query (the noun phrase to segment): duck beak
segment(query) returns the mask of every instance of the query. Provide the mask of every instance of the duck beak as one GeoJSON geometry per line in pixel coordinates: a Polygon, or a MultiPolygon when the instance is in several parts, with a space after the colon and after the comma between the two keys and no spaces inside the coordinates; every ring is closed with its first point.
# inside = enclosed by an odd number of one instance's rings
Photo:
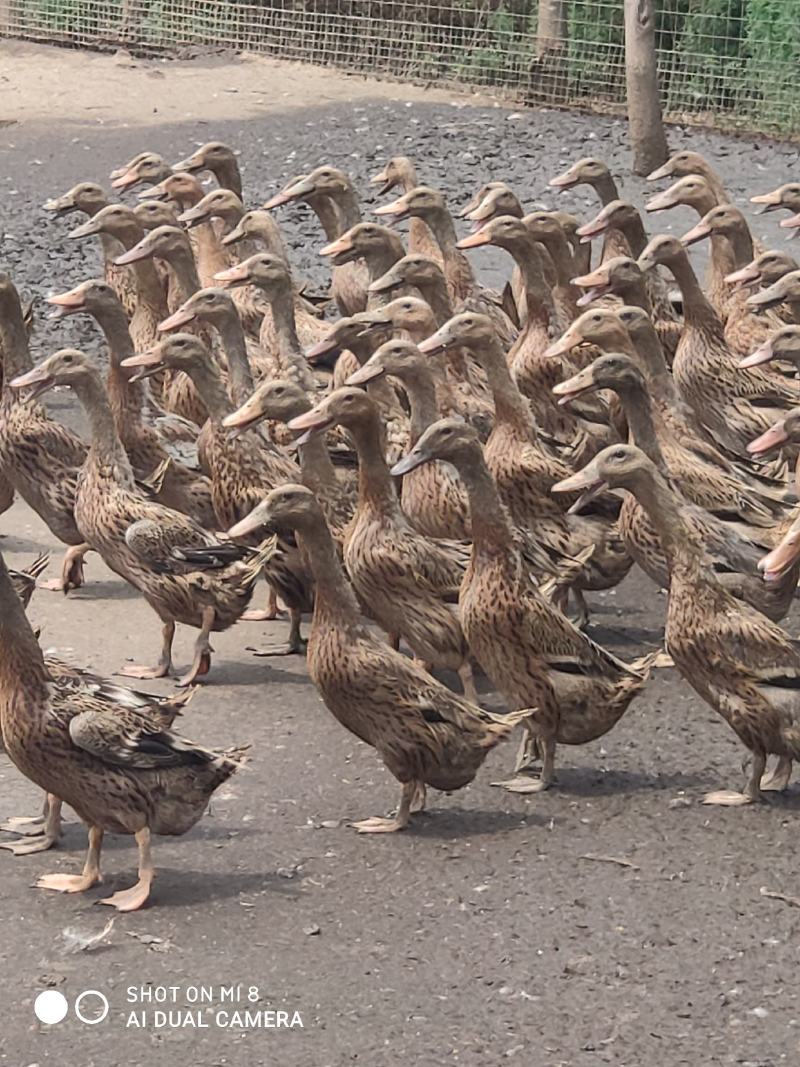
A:
{"type": "Polygon", "coordinates": [[[18,390],[29,390],[28,399],[32,400],[37,398],[50,389],[55,385],[55,380],[46,370],[43,364],[8,382],[9,387],[18,390]]]}
{"type": "Polygon", "coordinates": [[[373,282],[368,287],[368,293],[379,293],[390,292],[404,284],[403,280],[393,276],[391,272],[387,272],[385,275],[373,282]]]}
{"type": "Polygon", "coordinates": [[[291,202],[297,199],[315,192],[315,187],[313,183],[307,180],[302,179],[277,194],[268,200],[263,206],[263,210],[270,210],[274,208],[291,202]]]}
{"type": "Polygon", "coordinates": [[[390,216],[394,222],[402,221],[410,216],[408,214],[407,200],[405,196],[401,197],[387,204],[378,207],[374,209],[374,214],[381,216],[390,216]]]}
{"type": "Polygon", "coordinates": [[[739,361],[738,368],[749,368],[761,365],[771,361],[775,355],[771,341],[769,339],[753,352],[739,361]]]}
{"type": "Polygon", "coordinates": [[[319,404],[318,406],[290,420],[287,424],[290,430],[302,431],[301,436],[296,439],[295,443],[299,445],[307,443],[311,438],[324,432],[334,424],[334,420],[326,415],[319,404]]]}
{"type": "Polygon", "coordinates": [[[784,298],[781,294],[775,291],[775,286],[771,286],[747,297],[745,305],[750,307],[767,308],[775,307],[783,302],[784,298]]]}
{"type": "Polygon", "coordinates": [[[395,463],[390,470],[390,474],[395,477],[406,475],[417,468],[430,461],[433,457],[416,446],[410,452],[395,463]]]}
{"type": "Polygon", "coordinates": [[[55,320],[72,315],[85,309],[85,298],[83,292],[78,288],[61,294],[48,296],[46,300],[48,304],[53,305],[54,310],[48,317],[55,320]]]}
{"type": "Polygon", "coordinates": [[[583,307],[609,292],[611,288],[607,274],[601,268],[586,275],[577,277],[572,279],[572,284],[587,291],[577,300],[577,306],[583,307]]]}
{"type": "Polygon", "coordinates": [[[75,204],[74,200],[68,193],[63,196],[49,199],[42,205],[44,209],[57,215],[65,214],[75,209],[75,204]]]}
{"type": "Polygon", "coordinates": [[[765,581],[778,581],[785,572],[793,566],[800,554],[800,530],[795,530],[794,525],[776,548],[761,559],[757,565],[762,572],[765,581]]]}
{"type": "Polygon", "coordinates": [[[120,173],[112,180],[111,184],[112,188],[119,190],[125,190],[137,184],[141,180],[139,176],[138,172],[135,168],[131,168],[120,173]]]}
{"type": "Polygon", "coordinates": [[[555,342],[545,350],[544,355],[547,357],[554,357],[562,355],[568,352],[583,343],[582,337],[573,324],[563,335],[560,339],[555,342]]]}
{"type": "Polygon", "coordinates": [[[608,228],[608,220],[598,217],[578,228],[576,231],[577,236],[581,239],[581,243],[589,243],[594,238],[606,232],[608,228]]]}
{"type": "Polygon", "coordinates": [[[448,348],[453,346],[454,342],[446,326],[441,328],[429,337],[425,339],[418,344],[419,351],[425,354],[432,355],[437,355],[445,352],[448,348]]]}
{"type": "Polygon", "coordinates": [[[169,200],[169,195],[167,191],[164,187],[163,182],[139,191],[136,194],[137,199],[144,200],[156,200],[161,202],[169,200]]]}
{"type": "Polygon", "coordinates": [[[213,276],[215,281],[220,282],[224,288],[234,288],[246,285],[250,282],[250,272],[246,264],[237,264],[230,268],[217,273],[213,276]]]}
{"type": "Polygon", "coordinates": [[[148,351],[134,355],[123,360],[120,365],[125,368],[134,368],[135,372],[130,379],[133,382],[138,382],[157,373],[164,365],[158,347],[156,347],[148,351]]]}
{"type": "Polygon", "coordinates": [[[780,225],[781,228],[792,230],[793,232],[788,235],[787,239],[790,240],[796,238],[800,233],[800,214],[796,214],[788,218],[781,220],[780,225]]]}
{"type": "Polygon", "coordinates": [[[352,259],[357,258],[357,254],[352,241],[347,235],[343,235],[336,240],[323,247],[320,251],[320,255],[326,257],[333,257],[333,265],[343,265],[352,259]]]}
{"type": "Polygon", "coordinates": [[[126,265],[151,258],[152,254],[151,249],[144,239],[114,260],[115,265],[126,265]]]}
{"type": "Polygon", "coordinates": [[[196,205],[188,209],[178,215],[178,221],[185,224],[186,228],[190,229],[209,221],[211,217],[207,210],[199,205],[196,205]]]}
{"type": "Polygon", "coordinates": [[[373,365],[371,360],[350,375],[344,385],[353,386],[365,385],[377,379],[385,374],[385,369],[381,366],[375,363],[373,365]]]}
{"type": "Polygon", "coordinates": [[[591,372],[590,366],[567,380],[556,385],[552,390],[553,394],[559,397],[558,404],[563,407],[579,396],[597,388],[591,372]]]}
{"type": "Polygon", "coordinates": [[[77,239],[97,234],[101,232],[102,224],[97,222],[96,218],[90,218],[79,226],[70,231],[67,235],[70,238],[77,239]]]}
{"type": "Polygon", "coordinates": [[[265,416],[260,406],[257,396],[253,395],[235,411],[224,418],[222,422],[223,427],[229,430],[229,437],[234,438],[239,436],[252,427],[258,424],[265,416]]]}
{"type": "Polygon", "coordinates": [[[194,153],[192,155],[178,162],[172,166],[173,172],[184,172],[193,173],[202,170],[202,162],[194,153]]]}
{"type": "Polygon", "coordinates": [[[259,529],[269,526],[272,518],[270,509],[267,500],[258,505],[243,519],[230,528],[227,532],[228,536],[235,539],[245,537],[259,529]]]}
{"type": "Polygon", "coordinates": [[[192,310],[180,308],[171,315],[158,324],[157,331],[161,333],[177,329],[195,321],[197,316],[192,310]]]}
{"type": "Polygon", "coordinates": [[[484,227],[457,242],[456,247],[463,250],[478,247],[484,245],[491,244],[491,238],[484,227]]]}
{"type": "Polygon", "coordinates": [[[381,185],[381,189],[377,192],[380,197],[386,195],[394,189],[396,183],[388,176],[385,169],[370,177],[369,182],[372,185],[381,185]]]}
{"type": "Polygon", "coordinates": [[[769,452],[785,443],[788,439],[788,435],[785,427],[785,420],[779,420],[765,432],[747,444],[747,452],[752,455],[761,455],[769,452]]]}
{"type": "Polygon", "coordinates": [[[332,353],[341,353],[342,347],[336,340],[331,337],[327,337],[322,339],[306,351],[305,356],[306,360],[312,365],[320,360],[325,356],[332,353]]]}
{"type": "Polygon", "coordinates": [[[226,247],[234,244],[243,239],[246,235],[241,225],[237,225],[235,228],[221,238],[221,244],[226,247]]]}
{"type": "Polygon", "coordinates": [[[565,190],[570,188],[578,184],[578,179],[571,167],[567,171],[550,179],[548,183],[549,187],[565,190]]]}
{"type": "Polygon", "coordinates": [[[751,197],[750,202],[759,206],[758,214],[765,214],[779,209],[782,205],[782,198],[779,190],[774,191],[766,194],[761,194],[751,197]]]}
{"type": "Polygon", "coordinates": [[[710,236],[711,232],[711,227],[706,223],[701,221],[680,238],[681,243],[684,247],[688,247],[710,236]]]}
{"type": "Polygon", "coordinates": [[[653,269],[658,265],[651,255],[643,252],[636,261],[639,268],[643,273],[653,269]]]}
{"type": "Polygon", "coordinates": [[[656,195],[645,203],[645,211],[652,213],[670,209],[676,206],[677,202],[672,194],[667,190],[656,195]]]}
{"type": "Polygon", "coordinates": [[[551,493],[570,493],[591,491],[593,495],[598,493],[608,488],[604,480],[599,474],[596,461],[594,459],[580,471],[552,486],[551,493]]]}
{"type": "Polygon", "coordinates": [[[761,275],[759,269],[752,263],[747,266],[729,274],[725,278],[725,282],[738,290],[743,288],[749,285],[759,283],[761,275]]]}
{"type": "Polygon", "coordinates": [[[672,176],[672,165],[668,160],[665,164],[649,173],[646,177],[645,181],[653,181],[665,179],[672,176]]]}

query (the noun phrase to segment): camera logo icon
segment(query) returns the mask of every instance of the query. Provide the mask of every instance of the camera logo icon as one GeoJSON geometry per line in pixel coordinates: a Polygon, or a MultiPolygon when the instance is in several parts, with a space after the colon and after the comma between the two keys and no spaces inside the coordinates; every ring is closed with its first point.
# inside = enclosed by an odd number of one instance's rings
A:
{"type": "MultiPolygon", "coordinates": [[[[107,998],[102,992],[90,989],[82,992],[76,997],[73,1007],[74,1012],[79,1021],[87,1025],[96,1025],[104,1021],[108,1015],[110,1006],[107,998]]],[[[69,1002],[64,994],[56,990],[45,990],[36,996],[33,1007],[36,1018],[45,1025],[56,1025],[65,1019],[69,1010],[69,1002]]]]}

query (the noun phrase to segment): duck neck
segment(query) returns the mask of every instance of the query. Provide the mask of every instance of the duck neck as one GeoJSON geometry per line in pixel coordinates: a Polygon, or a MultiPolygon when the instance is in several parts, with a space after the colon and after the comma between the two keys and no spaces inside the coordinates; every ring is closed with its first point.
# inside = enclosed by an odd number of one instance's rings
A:
{"type": "Polygon", "coordinates": [[[73,389],[86,412],[90,424],[91,436],[90,458],[96,466],[114,470],[114,479],[127,489],[134,490],[135,484],[133,471],[128,457],[119,435],[107,393],[98,373],[93,372],[85,374],[74,382],[73,389]]]}
{"type": "Polygon", "coordinates": [[[505,423],[535,436],[535,429],[528,403],[512,378],[502,347],[497,339],[493,338],[488,344],[478,349],[473,349],[472,353],[484,369],[494,402],[496,423],[505,423]]]}
{"type": "Polygon", "coordinates": [[[646,511],[658,535],[660,543],[666,557],[671,577],[686,580],[699,579],[703,570],[703,551],[684,520],[678,498],[661,472],[656,471],[653,476],[643,480],[636,488],[635,495],[646,511]]]}
{"type": "Polygon", "coordinates": [[[336,626],[354,628],[360,624],[360,611],[358,603],[340,561],[335,544],[326,523],[321,519],[296,531],[297,538],[309,561],[315,583],[314,612],[313,626],[336,626]]]}
{"type": "Polygon", "coordinates": [[[647,242],[647,234],[642,220],[638,212],[631,216],[620,229],[623,233],[634,258],[638,258],[645,249],[647,242]]]}
{"type": "Polygon", "coordinates": [[[513,532],[508,514],[501,500],[495,483],[485,462],[481,448],[475,445],[453,459],[465,488],[469,499],[471,534],[475,553],[494,553],[511,550],[513,543],[513,532]]]}
{"type": "Polygon", "coordinates": [[[362,215],[357,195],[353,186],[349,186],[331,197],[340,215],[341,221],[341,233],[346,232],[361,221],[362,215]]]}
{"type": "Polygon", "coordinates": [[[422,296],[429,305],[437,322],[437,326],[441,326],[453,316],[453,307],[449,296],[445,276],[437,272],[434,277],[417,286],[422,296]]]}
{"type": "Polygon", "coordinates": [[[525,292],[527,317],[529,326],[535,322],[536,326],[549,326],[549,315],[550,293],[544,275],[540,246],[532,237],[527,236],[514,241],[508,248],[518,267],[522,278],[525,292]]]}
{"type": "Polygon", "coordinates": [[[366,507],[379,513],[390,514],[399,510],[395,486],[384,457],[384,445],[379,414],[376,408],[369,418],[347,427],[352,437],[358,454],[359,466],[358,491],[360,508],[366,507]]]}
{"type": "Polygon", "coordinates": [[[385,241],[381,241],[375,249],[371,250],[369,255],[365,257],[367,265],[370,283],[376,281],[386,273],[404,256],[405,252],[401,241],[395,234],[387,235],[385,241]]]}
{"type": "Polygon", "coordinates": [[[4,308],[0,309],[0,356],[2,360],[3,381],[7,381],[31,369],[33,364],[31,359],[21,305],[15,291],[13,299],[6,299],[4,308]]]}
{"type": "Polygon", "coordinates": [[[424,431],[439,418],[436,394],[436,382],[433,374],[427,366],[419,366],[414,369],[413,373],[403,377],[402,381],[408,396],[410,411],[410,433],[411,445],[415,444],[424,431]]]}
{"type": "Polygon", "coordinates": [[[21,603],[15,591],[4,560],[0,553],[0,656],[0,727],[6,714],[20,711],[19,698],[24,696],[25,704],[21,709],[23,714],[33,714],[32,704],[45,704],[49,698],[47,673],[40,648],[21,603]]]}
{"type": "Polygon", "coordinates": [[[166,262],[175,279],[179,292],[181,304],[187,300],[201,288],[194,257],[187,242],[187,247],[172,255],[166,262]]]}
{"type": "Polygon", "coordinates": [[[187,371],[212,422],[218,424],[232,411],[231,402],[218,369],[210,359],[195,360],[187,371]]]}
{"type": "Polygon", "coordinates": [[[109,355],[109,369],[107,381],[109,399],[119,434],[124,440],[128,429],[140,423],[145,401],[145,387],[143,382],[131,380],[133,372],[121,366],[123,360],[134,355],[135,350],[130,334],[127,317],[120,303],[116,302],[96,311],[95,317],[105,337],[109,355]]]}
{"type": "Polygon", "coordinates": [[[685,252],[669,261],[669,268],[677,283],[682,295],[685,323],[695,328],[706,329],[710,327],[721,331],[722,327],[717,314],[707,299],[685,252]]]}
{"type": "Polygon", "coordinates": [[[217,326],[227,365],[229,388],[234,404],[241,406],[252,393],[254,388],[252,372],[248,356],[244,330],[239,315],[233,312],[221,319],[217,326]]]}
{"type": "Polygon", "coordinates": [[[307,203],[316,216],[329,243],[337,239],[344,232],[334,202],[327,196],[318,195],[306,198],[307,203]]]}
{"type": "Polygon", "coordinates": [[[564,233],[559,231],[548,235],[542,242],[549,253],[555,267],[558,284],[564,290],[574,293],[574,287],[570,284],[574,273],[574,263],[569,243],[564,233]]]}
{"type": "Polygon", "coordinates": [[[667,471],[657,434],[651,401],[646,388],[641,384],[630,383],[623,386],[614,386],[622,404],[633,442],[663,472],[667,471]]]}
{"type": "Polygon", "coordinates": [[[270,303],[275,331],[279,342],[280,358],[286,376],[307,391],[313,390],[315,386],[314,379],[301,348],[297,332],[293,292],[290,284],[268,291],[267,296],[270,303]]]}
{"type": "Polygon", "coordinates": [[[457,267],[460,280],[474,283],[474,274],[467,258],[457,247],[458,237],[453,219],[449,211],[444,207],[440,207],[432,211],[426,213],[424,220],[433,234],[440,248],[445,263],[450,269],[457,267]]]}
{"type": "Polygon", "coordinates": [[[633,346],[636,356],[644,369],[651,394],[670,406],[677,405],[679,401],[678,393],[672,375],[669,370],[660,341],[654,330],[651,333],[648,329],[649,336],[643,338],[633,346]]]}
{"type": "Polygon", "coordinates": [[[228,160],[220,161],[215,167],[213,171],[216,180],[220,188],[231,190],[241,201],[243,192],[241,175],[238,164],[234,158],[228,160]]]}
{"type": "Polygon", "coordinates": [[[615,200],[619,199],[619,193],[615,182],[610,173],[603,175],[592,184],[602,204],[605,206],[615,200]]]}
{"type": "Polygon", "coordinates": [[[752,235],[745,221],[741,220],[738,225],[734,226],[726,236],[733,256],[734,268],[738,270],[747,265],[754,259],[754,251],[752,235]]]}

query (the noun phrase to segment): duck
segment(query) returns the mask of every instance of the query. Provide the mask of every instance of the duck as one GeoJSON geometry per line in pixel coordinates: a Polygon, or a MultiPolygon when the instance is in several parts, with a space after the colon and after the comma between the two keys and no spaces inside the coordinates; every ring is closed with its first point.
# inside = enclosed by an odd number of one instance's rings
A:
{"type": "Polygon", "coordinates": [[[253,513],[230,531],[232,537],[262,526],[293,529],[308,555],[318,589],[308,648],[308,673],[327,707],[344,727],[376,750],[388,770],[401,786],[400,802],[395,816],[361,819],[351,824],[359,834],[400,832],[408,827],[414,813],[424,808],[427,787],[452,792],[472,781],[489,751],[510,735],[530,709],[502,716],[489,712],[434,680],[420,664],[399,653],[372,633],[361,621],[359,603],[345,575],[320,506],[309,489],[301,485],[286,485],[272,491],[253,513]]]}
{"type": "MultiPolygon", "coordinates": [[[[789,571],[781,583],[764,584],[758,568],[759,561],[780,535],[775,525],[766,525],[771,516],[758,500],[751,501],[740,490],[740,484],[734,476],[726,478],[721,470],[706,463],[676,435],[651,403],[643,373],[628,354],[609,352],[572,378],[557,385],[553,392],[565,401],[587,390],[612,389],[620,397],[629,420],[632,441],[652,460],[678,494],[688,523],[699,535],[718,579],[737,599],[743,599],[776,622],[783,618],[791,607],[800,572],[789,571]]],[[[635,497],[627,495],[620,514],[619,529],[631,556],[661,589],[669,585],[669,569],[655,529],[635,497]]]]}
{"type": "Polygon", "coordinates": [[[160,470],[155,498],[169,508],[184,512],[205,528],[213,528],[215,521],[209,480],[197,469],[196,446],[188,452],[184,442],[178,446],[163,436],[154,425],[145,420],[146,389],[143,383],[131,381],[131,373],[122,369],[122,362],[135,354],[124,310],[111,286],[102,279],[88,280],[66,293],[50,295],[47,299],[58,319],[85,312],[93,317],[105,335],[109,357],[107,387],[117,431],[139,480],[151,478],[160,470]],[[193,462],[193,467],[187,466],[183,459],[193,462]]]}
{"type": "MultiPolygon", "coordinates": [[[[416,168],[411,160],[404,156],[397,156],[389,159],[384,167],[370,178],[370,184],[380,186],[379,195],[386,196],[396,188],[401,188],[405,194],[418,186],[416,168]]],[[[409,253],[424,256],[437,262],[442,262],[442,254],[437,241],[423,218],[411,218],[409,226],[409,234],[408,247],[409,253]]]]}
{"type": "Polygon", "coordinates": [[[783,766],[800,755],[800,735],[794,723],[794,710],[800,685],[800,652],[781,627],[725,590],[712,571],[702,543],[686,521],[681,502],[655,464],[635,446],[618,444],[602,451],[586,467],[558,487],[573,493],[576,489],[621,488],[634,494],[648,513],[667,557],[671,575],[664,644],[680,674],[701,698],[726,721],[752,756],[752,764],[743,791],[721,790],[705,794],[704,804],[741,806],[761,800],[767,756],[775,753],[783,766]]]}
{"type": "Polygon", "coordinates": [[[0,399],[0,471],[5,484],[6,502],[9,506],[15,492],[44,522],[53,536],[68,546],[63,558],[59,578],[43,583],[43,587],[67,593],[84,585],[83,560],[90,549],[75,520],[74,511],[79,471],[87,455],[85,443],[76,435],[50,418],[42,405],[23,398],[10,384],[14,378],[29,371],[32,365],[20,297],[10,276],[0,271],[0,349],[4,374],[0,399]]]}
{"type": "Polygon", "coordinates": [[[248,555],[223,544],[187,516],[146,499],[137,489],[131,464],[119,438],[107,396],[97,369],[85,354],[75,349],[59,350],[42,363],[9,381],[9,387],[19,395],[23,389],[34,399],[57,385],[70,386],[86,410],[91,427],[92,441],[74,497],[74,518],[81,537],[101,556],[108,567],[140,591],[162,621],[162,654],[156,667],[123,666],[118,673],[127,677],[146,678],[166,677],[170,672],[172,644],[177,621],[199,629],[192,669],[178,681],[184,688],[209,672],[211,657],[210,633],[230,628],[246,609],[265,560],[264,553],[248,555]],[[199,549],[195,565],[175,556],[173,550],[199,549]]]}
{"type": "Polygon", "coordinates": [[[636,260],[625,255],[604,260],[593,272],[571,279],[574,285],[585,291],[578,301],[579,307],[584,307],[611,292],[621,299],[626,307],[637,306],[654,319],[654,325],[668,365],[672,363],[682,331],[682,324],[673,317],[666,319],[655,318],[645,283],[645,279],[652,276],[652,272],[642,272],[636,260]]]}
{"type": "Polygon", "coordinates": [[[173,173],[184,172],[193,175],[210,172],[216,180],[220,188],[229,190],[241,199],[243,190],[242,177],[234,149],[221,142],[213,141],[203,144],[187,157],[172,166],[173,173]]]}
{"type": "Polygon", "coordinates": [[[360,600],[369,607],[371,615],[392,639],[403,637],[420,661],[458,672],[466,698],[477,701],[468,649],[453,605],[466,562],[467,547],[461,542],[429,539],[416,531],[403,512],[383,452],[380,414],[377,405],[362,389],[344,386],[323,398],[313,409],[291,420],[289,428],[319,434],[336,423],[344,426],[352,438],[359,456],[359,486],[356,513],[344,551],[345,566],[360,600]]]}
{"type": "MultiPolygon", "coordinates": [[[[753,308],[760,312],[781,306],[785,309],[784,316],[791,325],[800,323],[800,270],[793,270],[782,275],[779,279],[760,291],[749,296],[745,302],[748,308],[753,308]]],[[[771,332],[775,332],[774,320],[772,320],[773,328],[771,332]]],[[[761,338],[762,343],[770,338],[761,338]]]]}
{"type": "MultiPolygon", "coordinates": [[[[456,316],[420,345],[420,351],[433,356],[452,346],[468,347],[483,366],[494,394],[496,419],[485,449],[486,462],[498,486],[498,490],[516,525],[529,533],[539,547],[540,575],[559,575],[567,557],[574,560],[592,549],[569,585],[578,603],[581,623],[589,621],[582,590],[611,588],[619,582],[631,568],[632,562],[614,526],[617,505],[596,500],[594,514],[565,515],[562,507],[553,500],[550,491],[553,485],[567,475],[571,467],[543,449],[527,402],[513,382],[499,339],[488,316],[467,312],[456,316]]],[[[560,598],[562,603],[567,590],[565,585],[560,598]]]]}
{"type": "MultiPolygon", "coordinates": [[[[699,222],[681,237],[682,246],[688,247],[708,238],[719,236],[728,241],[735,270],[740,269],[754,260],[754,242],[747,223],[741,211],[731,204],[721,204],[707,212],[699,222]]],[[[770,311],[756,316],[747,302],[746,293],[733,289],[727,302],[724,335],[729,348],[741,355],[746,355],[782,324],[780,318],[770,311]]],[[[733,272],[724,275],[725,283],[733,272]]]]}
{"type": "MultiPolygon", "coordinates": [[[[64,194],[47,200],[43,207],[57,218],[63,218],[77,212],[92,218],[102,210],[110,206],[109,198],[105,190],[95,182],[84,181],[76,184],[64,194]]],[[[114,259],[125,250],[125,246],[110,232],[102,230],[99,235],[103,253],[105,280],[113,287],[129,318],[134,314],[137,302],[135,277],[130,268],[115,266],[114,259]]]]}
{"type": "Polygon", "coordinates": [[[703,155],[696,151],[684,149],[673,154],[665,163],[648,174],[645,179],[649,182],[663,180],[669,178],[682,178],[696,175],[702,177],[708,184],[719,203],[730,203],[732,198],[728,194],[720,176],[716,170],[703,155]]]}
{"type": "Polygon", "coordinates": [[[417,186],[396,200],[375,209],[375,214],[392,219],[395,223],[416,217],[424,219],[434,235],[441,251],[445,275],[451,299],[455,302],[469,300],[472,305],[491,317],[504,341],[510,345],[516,334],[516,329],[502,307],[502,297],[498,294],[488,290],[478,282],[467,259],[459,248],[454,222],[441,192],[428,186],[417,186]]]}
{"type": "Polygon", "coordinates": [[[101,900],[121,913],[138,910],[149,901],[155,874],[151,851],[152,834],[182,835],[198,822],[206,810],[211,795],[238,770],[245,755],[242,747],[220,752],[204,748],[174,733],[155,700],[137,708],[113,706],[84,687],[70,692],[53,685],[42,653],[9,577],[4,559],[0,556],[0,640],[5,653],[0,664],[0,727],[8,756],[20,772],[40,788],[68,804],[88,826],[89,846],[81,875],[57,873],[39,876],[35,887],[65,893],[84,893],[101,882],[100,853],[105,832],[134,835],[139,853],[138,883],[101,900]]]}
{"type": "MultiPolygon", "coordinates": [[[[781,250],[769,249],[756,257],[743,267],[726,276],[725,281],[736,290],[750,288],[757,286],[768,287],[781,279],[784,275],[800,269],[800,265],[796,259],[781,250]]],[[[786,322],[787,310],[779,306],[775,311],[786,322]]]]}
{"type": "MultiPolygon", "coordinates": [[[[401,507],[406,516],[420,533],[432,538],[468,539],[470,535],[466,493],[459,477],[450,464],[432,463],[403,477],[401,489],[401,507]]],[[[437,403],[437,378],[444,378],[435,361],[424,356],[413,341],[395,338],[383,343],[364,364],[348,378],[345,385],[362,386],[385,375],[397,378],[402,384],[409,399],[410,409],[409,447],[413,445],[430,425],[438,418],[440,409],[437,403]]]]}
{"type": "Polygon", "coordinates": [[[154,185],[162,181],[172,173],[172,169],[158,153],[145,151],[138,154],[126,165],[111,172],[112,188],[119,192],[131,190],[140,184],[146,183],[154,185]]]}
{"type": "MultiPolygon", "coordinates": [[[[348,537],[356,506],[356,483],[351,470],[335,467],[325,442],[321,436],[311,435],[298,449],[302,481],[313,492],[323,511],[331,533],[338,544],[342,547],[348,537]]],[[[256,426],[265,419],[286,423],[313,408],[311,398],[298,384],[287,379],[263,381],[240,406],[222,420],[222,425],[232,435],[237,437],[256,426]]]]}
{"type": "MultiPolygon", "coordinates": [[[[328,247],[363,220],[357,193],[352,181],[344,172],[330,165],[322,165],[309,173],[298,177],[264,204],[264,210],[272,210],[279,206],[298,201],[305,202],[316,212],[325,231],[328,247]]],[[[334,261],[332,268],[331,293],[342,316],[349,317],[367,309],[367,270],[356,255],[338,262],[334,261]]]]}
{"type": "MultiPolygon", "coordinates": [[[[512,709],[535,708],[524,724],[531,738],[542,748],[542,769],[539,777],[521,776],[499,784],[512,792],[533,793],[547,789],[554,779],[556,744],[585,744],[602,736],[612,728],[647,682],[650,658],[629,667],[588,638],[542,595],[526,564],[510,520],[485,461],[477,434],[467,425],[451,418],[431,423],[410,452],[392,471],[405,477],[413,470],[436,461],[454,464],[467,490],[473,534],[472,554],[459,591],[459,611],[471,649],[479,663],[512,709]]],[[[518,769],[525,764],[524,746],[518,758],[518,769]]]]}
{"type": "Polygon", "coordinates": [[[366,268],[366,276],[364,280],[364,310],[378,306],[383,302],[380,297],[368,293],[369,285],[387,272],[397,261],[403,257],[406,251],[399,236],[386,227],[368,222],[360,222],[344,232],[335,240],[325,245],[320,251],[320,255],[329,259],[334,271],[359,260],[363,260],[366,268]]]}
{"type": "MultiPolygon", "coordinates": [[[[596,193],[603,207],[620,200],[618,188],[609,168],[605,162],[595,157],[586,157],[579,160],[562,173],[549,180],[549,186],[563,191],[583,185],[589,185],[596,193]]],[[[618,256],[631,256],[634,250],[629,245],[625,231],[617,227],[609,227],[604,234],[600,263],[618,256]]]]}
{"type": "Polygon", "coordinates": [[[673,363],[675,382],[683,399],[694,411],[697,419],[727,448],[742,458],[747,458],[746,444],[773,423],[781,411],[793,406],[796,394],[791,384],[777,374],[756,371],[745,381],[737,369],[737,359],[725,341],[723,324],[704,294],[689,262],[686,251],[676,238],[665,235],[654,236],[637,262],[644,271],[661,263],[671,271],[682,292],[685,324],[673,363]]]}
{"type": "Polygon", "coordinates": [[[792,214],[800,213],[800,183],[790,182],[782,185],[768,193],[755,195],[750,198],[750,202],[759,205],[758,213],[763,214],[779,210],[787,210],[792,214]]]}

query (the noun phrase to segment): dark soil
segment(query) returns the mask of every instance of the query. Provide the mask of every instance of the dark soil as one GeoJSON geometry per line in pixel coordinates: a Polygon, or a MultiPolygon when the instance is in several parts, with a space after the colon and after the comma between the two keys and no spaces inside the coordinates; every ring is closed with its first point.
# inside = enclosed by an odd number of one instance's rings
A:
{"type": "MultiPolygon", "coordinates": [[[[182,721],[183,732],[207,744],[252,741],[253,761],[214,801],[210,814],[187,838],[156,842],[157,881],[152,908],[117,919],[105,945],[83,954],[63,954],[63,929],[99,932],[109,915],[92,904],[103,890],[69,898],[30,889],[41,872],[79,870],[86,833],[73,819],[57,852],[23,859],[0,853],[3,912],[0,965],[5,984],[0,1065],[136,1065],[338,1067],[342,1064],[488,1067],[508,1062],[547,1067],[740,1065],[775,1067],[800,1061],[796,975],[800,910],[761,894],[761,887],[796,896],[797,790],[754,809],[705,808],[698,802],[705,790],[739,786],[742,749],[727,727],[672,670],[661,670],[612,734],[582,749],[560,749],[558,785],[538,798],[513,798],[489,784],[509,772],[515,747],[497,749],[473,786],[451,797],[434,796],[430,813],[406,834],[359,838],[345,822],[390,809],[397,790],[371,750],[343,731],[322,705],[299,658],[257,659],[245,648],[286,632],[281,622],[264,627],[246,623],[216,638],[213,673],[182,721]],[[190,984],[258,986],[258,1006],[301,1011],[304,1030],[158,1028],[129,1026],[129,986],[180,986],[177,1007],[185,1006],[190,984]],[[94,1028],[69,1019],[50,1029],[35,1023],[31,1001],[47,985],[63,990],[71,1002],[84,989],[100,989],[111,1001],[110,1017],[94,1028]]],[[[352,173],[369,203],[367,179],[390,154],[406,153],[419,161],[421,175],[459,205],[488,177],[507,179],[526,201],[553,203],[546,180],[580,155],[598,154],[610,161],[626,193],[641,202],[646,186],[629,175],[625,124],[573,114],[446,106],[379,103],[315,108],[253,121],[130,129],[14,127],[1,132],[3,266],[27,295],[63,290],[100,271],[97,246],[66,239],[69,221],[53,221],[39,205],[83,178],[100,179],[145,146],[175,160],[212,136],[240,149],[249,206],[257,206],[291,175],[328,160],[352,173]]],[[[39,592],[30,611],[44,641],[110,675],[125,660],[154,658],[159,641],[158,622],[142,600],[90,556],[87,588],[76,596],[39,592]]],[[[672,130],[672,146],[690,144],[713,157],[738,201],[797,176],[797,147],[672,130]]],[[[628,658],[660,643],[666,599],[636,572],[616,592],[592,598],[594,636],[628,658]]],[[[13,565],[59,548],[28,508],[18,504],[0,520],[1,548],[13,565]]],[[[298,271],[318,287],[326,283],[316,220],[303,208],[280,214],[298,271]]],[[[55,327],[38,316],[36,348],[41,354],[69,342],[98,348],[95,330],[77,319],[55,327]]],[[[0,768],[3,814],[33,813],[39,797],[3,757],[0,768]]],[[[117,838],[105,850],[106,889],[132,884],[136,871],[132,842],[117,838]]],[[[591,194],[584,191],[557,200],[586,218],[597,210],[591,194]]],[[[693,220],[676,212],[652,221],[682,233],[693,220]]],[[[483,257],[487,279],[504,278],[508,259],[483,257]]],[[[756,234],[775,240],[779,232],[773,216],[755,221],[756,234]]],[[[179,634],[177,662],[188,663],[192,634],[179,634]]],[[[59,415],[73,417],[72,401],[63,393],[54,402],[59,415]]]]}

